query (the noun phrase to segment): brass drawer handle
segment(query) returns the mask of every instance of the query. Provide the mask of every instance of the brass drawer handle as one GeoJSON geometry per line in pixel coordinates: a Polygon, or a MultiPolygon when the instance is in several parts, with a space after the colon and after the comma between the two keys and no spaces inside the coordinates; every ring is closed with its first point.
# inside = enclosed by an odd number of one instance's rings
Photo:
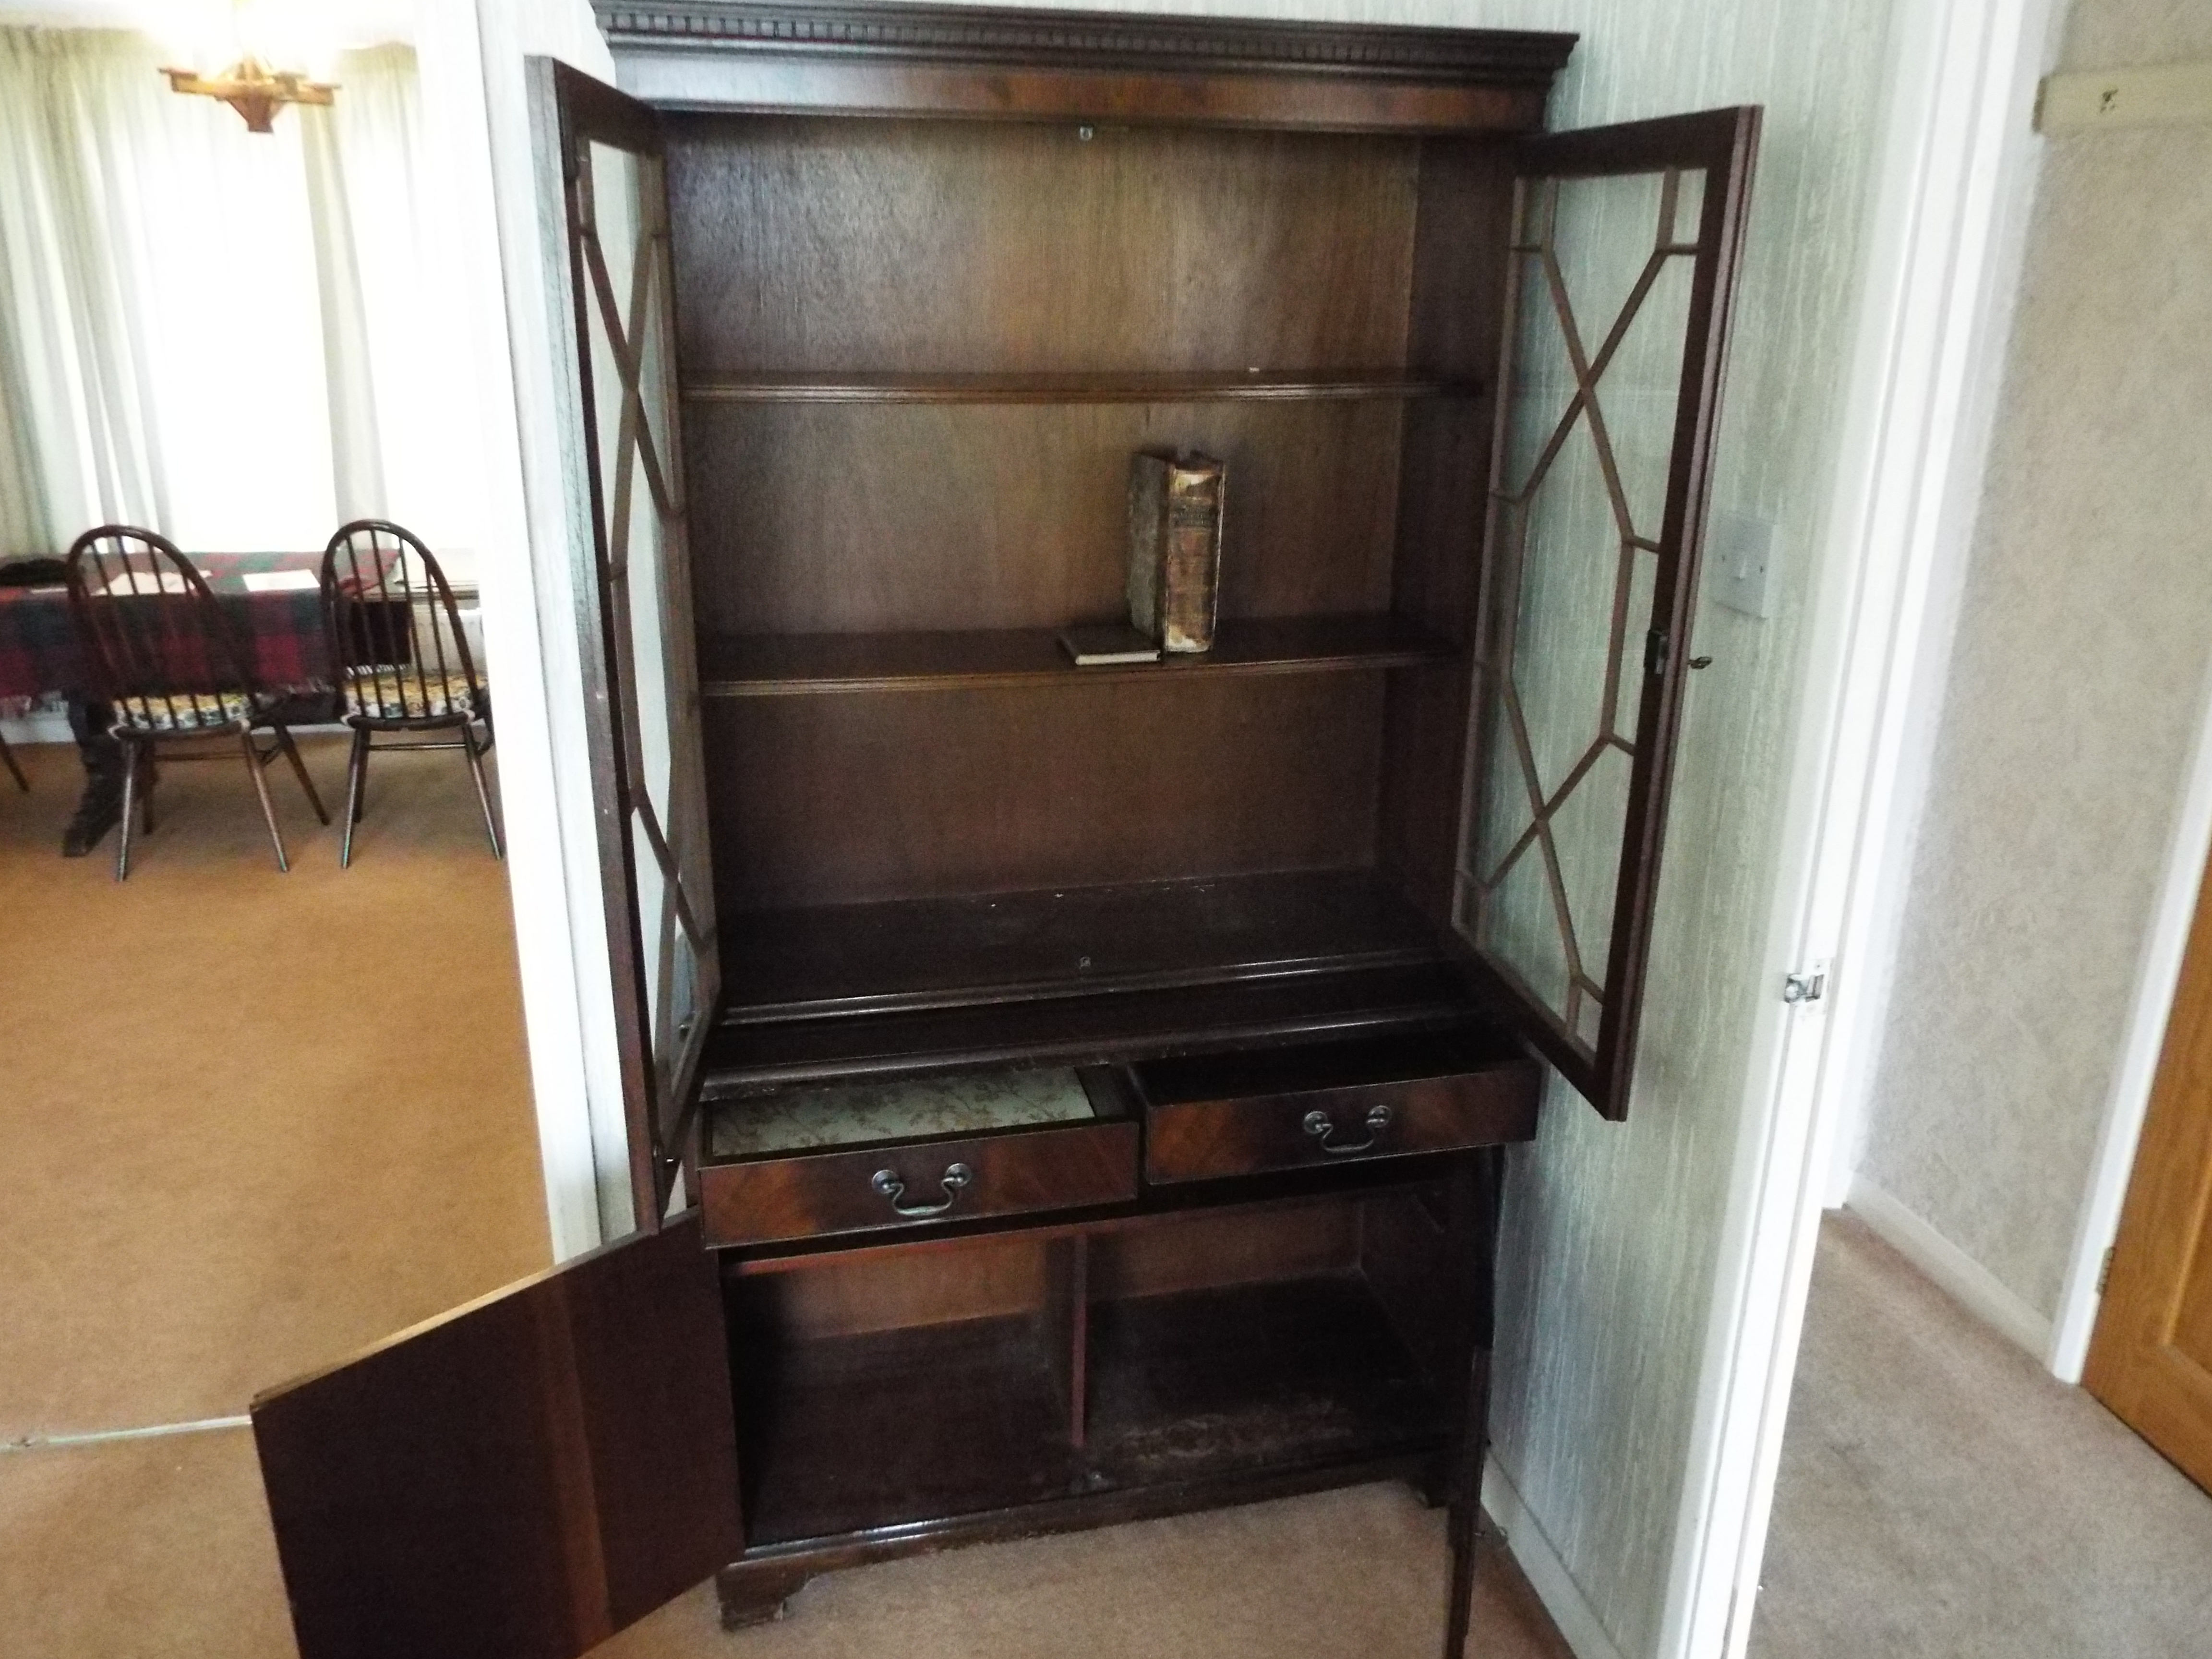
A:
{"type": "Polygon", "coordinates": [[[969,1186],[975,1177],[972,1170],[965,1163],[955,1162],[947,1167],[939,1181],[945,1195],[942,1200],[933,1204],[908,1205],[902,1201],[906,1187],[892,1168],[878,1170],[872,1178],[872,1189],[890,1200],[892,1209],[900,1216],[911,1218],[924,1218],[942,1214],[952,1207],[961,1190],[969,1186]]]}
{"type": "Polygon", "coordinates": [[[1304,1132],[1316,1139],[1323,1153],[1337,1156],[1357,1154],[1372,1149],[1392,1124],[1393,1113],[1388,1103],[1376,1103],[1364,1114],[1364,1123],[1369,1132],[1365,1139],[1356,1142],[1338,1142],[1333,1139],[1337,1128],[1327,1112],[1317,1109],[1308,1112],[1303,1121],[1304,1132]]]}

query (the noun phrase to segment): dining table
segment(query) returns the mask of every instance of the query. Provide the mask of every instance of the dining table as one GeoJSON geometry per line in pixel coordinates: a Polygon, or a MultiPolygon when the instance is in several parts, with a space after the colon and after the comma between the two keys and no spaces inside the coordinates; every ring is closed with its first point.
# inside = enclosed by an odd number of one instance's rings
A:
{"type": "MultiPolygon", "coordinates": [[[[319,586],[323,550],[191,553],[187,556],[204,578],[225,614],[258,685],[281,698],[278,714],[288,724],[311,725],[337,717],[337,699],[319,586]]],[[[34,705],[61,698],[86,772],[85,786],[64,841],[64,853],[88,852],[119,811],[122,761],[93,665],[83,659],[64,585],[44,586],[0,586],[0,702],[27,700],[34,705]]]]}

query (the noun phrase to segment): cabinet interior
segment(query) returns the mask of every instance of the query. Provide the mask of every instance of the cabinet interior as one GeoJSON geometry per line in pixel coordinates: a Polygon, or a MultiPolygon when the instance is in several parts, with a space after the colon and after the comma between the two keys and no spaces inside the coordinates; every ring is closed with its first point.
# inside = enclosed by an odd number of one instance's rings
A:
{"type": "Polygon", "coordinates": [[[1248,1032],[1310,1015],[1251,999],[1145,1006],[1142,994],[1222,988],[1322,974],[1315,1007],[1434,1000],[1371,975],[1435,963],[1450,916],[1510,184],[1499,148],[1481,138],[1032,123],[694,114],[665,118],[690,550],[726,1007],[708,1091],[866,1070],[888,1054],[955,1061],[1051,1045],[1022,1029],[1018,1005],[1121,994],[1115,1004],[1059,1012],[1093,1052],[1146,1050],[1170,1024],[1248,1032]],[[1079,671],[1062,660],[1056,630],[1122,613],[1129,457],[1162,445],[1203,448],[1229,465],[1218,646],[1198,660],[1079,671]],[[990,1031],[963,1033],[961,1012],[989,1006],[990,1031]]]}
{"type": "Polygon", "coordinates": [[[1211,1480],[1389,1462],[1425,1470],[1443,1450],[1471,1260],[1451,1250],[1448,1194],[1433,1183],[1220,1211],[1136,1217],[1018,1235],[908,1244],[725,1268],[748,1547],[757,1548],[1088,1494],[1188,1486],[1211,1480]]]}

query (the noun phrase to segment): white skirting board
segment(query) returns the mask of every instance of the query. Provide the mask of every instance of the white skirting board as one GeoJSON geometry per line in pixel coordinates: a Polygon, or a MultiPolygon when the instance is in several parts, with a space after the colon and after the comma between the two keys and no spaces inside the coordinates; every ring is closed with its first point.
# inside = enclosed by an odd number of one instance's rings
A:
{"type": "Polygon", "coordinates": [[[2032,1353],[2040,1364],[2049,1364],[2054,1329],[2052,1320],[2033,1307],[1926,1220],[1883,1188],[1860,1174],[1851,1183],[1847,1205],[1876,1233],[1966,1310],[2032,1353]]]}
{"type": "Polygon", "coordinates": [[[1624,1659],[1622,1655],[1504,1471],[1494,1456],[1485,1460],[1482,1504],[1559,1632],[1577,1659],[1624,1659]]]}

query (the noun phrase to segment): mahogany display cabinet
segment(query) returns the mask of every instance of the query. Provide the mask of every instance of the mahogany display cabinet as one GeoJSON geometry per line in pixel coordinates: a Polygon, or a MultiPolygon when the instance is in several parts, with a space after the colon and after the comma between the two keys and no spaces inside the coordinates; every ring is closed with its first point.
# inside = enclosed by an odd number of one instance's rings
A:
{"type": "Polygon", "coordinates": [[[1759,123],[1751,108],[1547,133],[1546,102],[1573,37],[1011,10],[696,2],[600,9],[624,90],[533,63],[551,303],[574,334],[556,375],[569,416],[579,632],[632,1162],[601,1250],[258,1399],[252,1420],[302,1655],[570,1656],[713,1574],[731,1625],[771,1615],[811,1574],[904,1553],[1399,1477],[1450,1511],[1438,1636],[1463,1647],[1477,1527],[1504,1149],[1532,1135],[1547,1065],[1613,1118],[1627,1108],[1731,292],[1759,123]],[[1055,635],[1121,609],[1131,455],[1183,447],[1227,463],[1219,629],[1211,653],[1162,663],[1075,668],[1055,635]]]}

